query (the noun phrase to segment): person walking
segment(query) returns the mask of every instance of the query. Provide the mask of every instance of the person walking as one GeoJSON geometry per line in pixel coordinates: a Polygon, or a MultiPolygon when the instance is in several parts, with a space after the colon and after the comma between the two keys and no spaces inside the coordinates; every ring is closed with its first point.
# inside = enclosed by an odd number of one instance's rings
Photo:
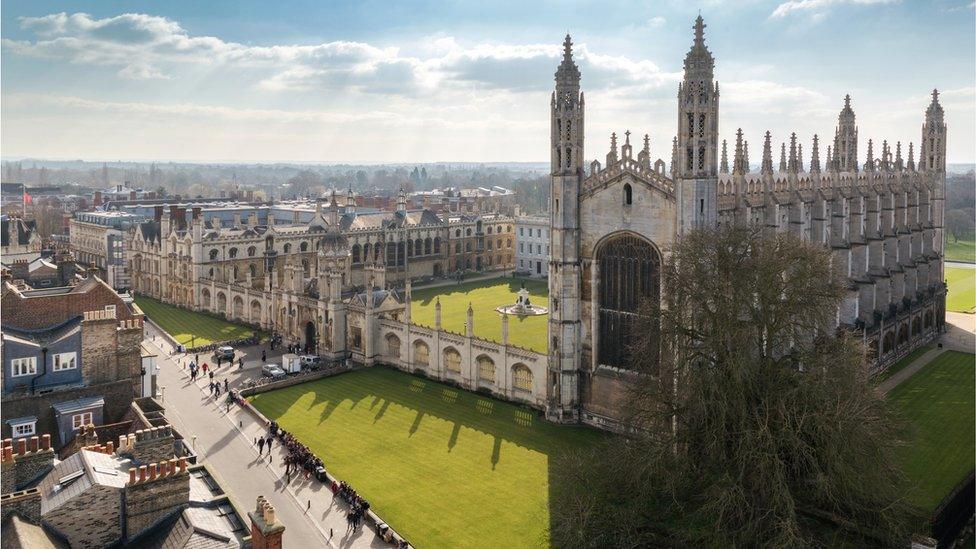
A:
{"type": "Polygon", "coordinates": [[[224,390],[226,393],[229,389],[229,383],[227,379],[225,377],[224,384],[224,390]]]}
{"type": "Polygon", "coordinates": [[[207,363],[204,363],[202,367],[203,372],[206,373],[207,373],[209,368],[207,363]]]}
{"type": "Polygon", "coordinates": [[[242,370],[244,367],[243,357],[240,357],[238,360],[239,369],[242,370]]]}
{"type": "Polygon", "coordinates": [[[272,446],[273,440],[273,438],[270,434],[267,439],[267,444],[268,452],[270,455],[272,446]]]}
{"type": "Polygon", "coordinates": [[[262,354],[261,356],[262,362],[266,362],[266,351],[264,350],[262,350],[262,354]]]}
{"type": "Polygon", "coordinates": [[[263,454],[263,453],[265,442],[264,438],[262,437],[263,438],[258,438],[259,454],[259,455],[263,454]]]}

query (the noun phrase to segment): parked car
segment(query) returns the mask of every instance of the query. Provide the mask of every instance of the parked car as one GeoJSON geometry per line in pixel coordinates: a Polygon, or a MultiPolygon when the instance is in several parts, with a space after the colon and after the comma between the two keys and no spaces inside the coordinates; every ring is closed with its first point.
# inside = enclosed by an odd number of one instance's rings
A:
{"type": "Polygon", "coordinates": [[[215,351],[214,356],[215,359],[229,360],[233,361],[235,355],[235,351],[233,347],[229,346],[221,346],[215,351]]]}
{"type": "Polygon", "coordinates": [[[263,365],[261,370],[263,376],[272,378],[285,376],[285,372],[279,365],[271,363],[263,365]]]}
{"type": "Polygon", "coordinates": [[[314,355],[302,355],[300,358],[302,366],[307,369],[315,369],[321,365],[322,361],[321,357],[314,355]]]}

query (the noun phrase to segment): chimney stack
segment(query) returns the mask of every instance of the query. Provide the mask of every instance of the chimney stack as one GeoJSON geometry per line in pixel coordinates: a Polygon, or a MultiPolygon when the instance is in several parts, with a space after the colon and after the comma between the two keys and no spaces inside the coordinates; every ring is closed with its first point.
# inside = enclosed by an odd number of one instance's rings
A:
{"type": "Polygon", "coordinates": [[[251,536],[253,549],[282,549],[282,539],[285,526],[277,520],[275,509],[263,496],[258,496],[255,510],[248,513],[251,520],[251,536]]]}

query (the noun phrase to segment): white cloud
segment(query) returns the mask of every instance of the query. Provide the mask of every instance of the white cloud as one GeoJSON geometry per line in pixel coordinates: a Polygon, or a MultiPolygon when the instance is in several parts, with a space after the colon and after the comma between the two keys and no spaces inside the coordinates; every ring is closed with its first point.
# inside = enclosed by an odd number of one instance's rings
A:
{"type": "Polygon", "coordinates": [[[171,78],[159,70],[149,65],[141,63],[133,63],[122,68],[118,73],[118,77],[129,80],[167,80],[171,78]]]}
{"type": "Polygon", "coordinates": [[[651,18],[646,22],[646,26],[650,28],[656,28],[663,27],[666,23],[666,19],[660,16],[656,16],[651,18]]]}
{"type": "Polygon", "coordinates": [[[900,0],[788,0],[777,5],[773,12],[771,13],[770,18],[783,18],[795,14],[802,14],[812,18],[813,22],[818,22],[824,18],[830,7],[844,4],[865,5],[887,4],[897,2],[900,0]]]}

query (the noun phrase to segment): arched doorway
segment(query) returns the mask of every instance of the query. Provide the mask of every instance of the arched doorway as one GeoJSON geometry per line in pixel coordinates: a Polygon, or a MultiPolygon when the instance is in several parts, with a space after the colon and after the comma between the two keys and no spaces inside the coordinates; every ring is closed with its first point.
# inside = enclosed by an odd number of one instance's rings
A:
{"type": "Polygon", "coordinates": [[[310,321],[306,323],[305,330],[305,351],[311,353],[316,351],[316,331],[315,326],[313,322],[310,321]]]}
{"type": "Polygon", "coordinates": [[[598,359],[600,364],[623,368],[629,367],[628,352],[632,342],[632,335],[643,300],[649,300],[652,307],[658,307],[660,300],[660,255],[649,241],[631,233],[622,233],[610,237],[597,248],[596,259],[599,270],[599,336],[598,359]]]}

